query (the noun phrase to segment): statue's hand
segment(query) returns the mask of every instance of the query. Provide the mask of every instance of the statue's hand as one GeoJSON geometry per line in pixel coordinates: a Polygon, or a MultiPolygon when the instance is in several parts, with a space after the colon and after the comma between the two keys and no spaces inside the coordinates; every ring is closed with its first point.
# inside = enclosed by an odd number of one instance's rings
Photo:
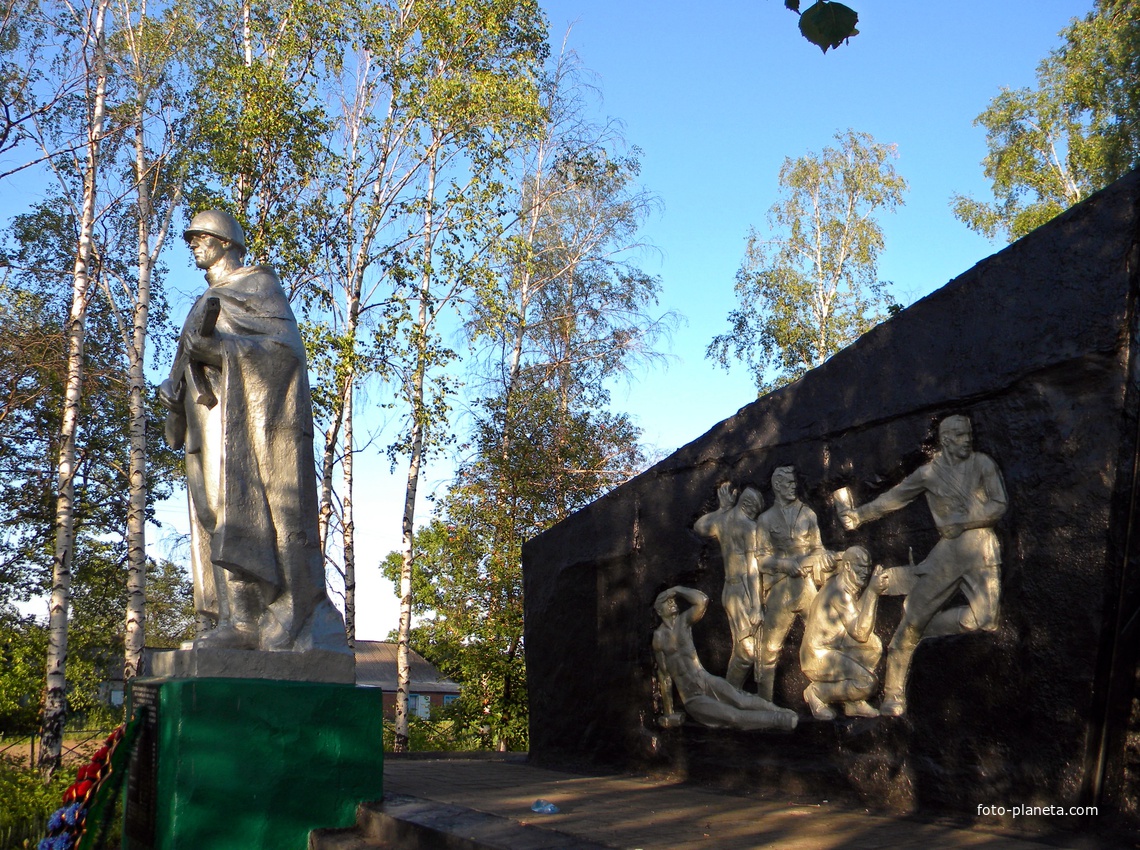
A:
{"type": "Polygon", "coordinates": [[[839,511],[839,518],[845,530],[850,531],[856,530],[861,523],[856,508],[844,509],[839,511]]]}
{"type": "Polygon", "coordinates": [[[217,347],[218,334],[207,337],[196,331],[192,330],[184,335],[182,342],[191,359],[205,363],[216,365],[220,362],[217,347]]]}
{"type": "Polygon", "coordinates": [[[887,592],[889,585],[889,578],[881,565],[877,565],[868,583],[868,590],[877,595],[883,595],[887,592]]]}
{"type": "Polygon", "coordinates": [[[174,411],[182,411],[184,408],[182,393],[179,391],[181,382],[167,377],[159,386],[158,391],[160,403],[169,410],[174,411]]]}
{"type": "Polygon", "coordinates": [[[737,499],[737,492],[732,488],[730,483],[726,481],[719,486],[717,493],[720,510],[725,510],[733,507],[736,503],[737,499]]]}
{"type": "Polygon", "coordinates": [[[803,566],[806,566],[807,570],[819,573],[828,572],[834,568],[834,559],[831,553],[826,550],[818,550],[805,556],[802,562],[803,566]]]}

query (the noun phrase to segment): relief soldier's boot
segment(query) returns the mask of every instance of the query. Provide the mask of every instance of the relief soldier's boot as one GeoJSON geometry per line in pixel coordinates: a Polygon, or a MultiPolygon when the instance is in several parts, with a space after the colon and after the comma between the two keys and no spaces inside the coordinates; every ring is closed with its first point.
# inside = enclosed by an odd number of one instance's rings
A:
{"type": "Polygon", "coordinates": [[[881,711],[876,709],[864,700],[858,700],[844,702],[844,712],[847,717],[875,717],[880,716],[881,711]]]}
{"type": "Polygon", "coordinates": [[[884,696],[879,712],[881,716],[896,717],[905,715],[907,707],[905,695],[906,679],[913,648],[896,648],[893,643],[887,654],[886,668],[884,679],[884,696]]]}
{"type": "Polygon", "coordinates": [[[774,683],[776,670],[774,664],[768,665],[758,662],[755,669],[755,674],[757,685],[757,691],[758,695],[769,702],[773,701],[774,683]]]}
{"type": "Polygon", "coordinates": [[[804,698],[808,705],[814,718],[818,720],[833,720],[837,717],[835,711],[827,705],[819,691],[819,687],[813,682],[804,690],[803,694],[804,698]]]}
{"type": "Polygon", "coordinates": [[[745,679],[753,666],[752,661],[740,657],[734,654],[729,663],[725,678],[728,683],[738,690],[743,690],[745,679]]]}

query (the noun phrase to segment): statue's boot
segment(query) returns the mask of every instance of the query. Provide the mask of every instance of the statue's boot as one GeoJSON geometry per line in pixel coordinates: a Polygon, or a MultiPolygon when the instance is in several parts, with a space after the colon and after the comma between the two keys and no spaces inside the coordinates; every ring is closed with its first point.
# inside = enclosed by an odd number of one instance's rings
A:
{"type": "Polygon", "coordinates": [[[896,717],[905,715],[907,710],[906,699],[906,682],[914,647],[905,645],[896,646],[893,640],[887,656],[884,680],[884,697],[879,713],[883,716],[896,717]]]}
{"type": "Polygon", "coordinates": [[[222,622],[215,628],[194,639],[193,644],[196,649],[258,649],[258,643],[256,631],[250,631],[231,622],[222,622]]]}
{"type": "Polygon", "coordinates": [[[820,697],[816,684],[812,683],[804,690],[803,695],[811,711],[814,718],[818,720],[834,720],[836,715],[835,711],[828,706],[820,697]]]}
{"type": "Polygon", "coordinates": [[[230,581],[227,588],[226,599],[217,627],[196,639],[194,643],[196,648],[239,649],[259,649],[259,632],[257,622],[257,614],[260,607],[260,597],[256,584],[252,582],[230,581]]]}
{"type": "Polygon", "coordinates": [[[746,677],[753,667],[753,663],[748,659],[742,658],[734,654],[729,663],[725,678],[728,683],[738,690],[743,690],[744,683],[746,677]]]}
{"type": "MultiPolygon", "coordinates": [[[[867,703],[865,698],[873,685],[853,679],[847,679],[836,682],[824,683],[815,683],[803,694],[815,713],[815,709],[809,691],[821,702],[829,705],[842,704],[847,717],[880,717],[880,711],[867,703]]],[[[868,673],[868,679],[872,678],[868,673]]]]}
{"type": "Polygon", "coordinates": [[[880,716],[880,710],[876,709],[864,700],[859,700],[855,701],[849,701],[844,703],[844,711],[847,717],[875,717],[880,716]]]}
{"type": "Polygon", "coordinates": [[[757,663],[755,670],[755,676],[757,684],[757,691],[758,695],[769,702],[773,701],[774,683],[776,670],[774,664],[769,665],[761,663],[757,663]]]}

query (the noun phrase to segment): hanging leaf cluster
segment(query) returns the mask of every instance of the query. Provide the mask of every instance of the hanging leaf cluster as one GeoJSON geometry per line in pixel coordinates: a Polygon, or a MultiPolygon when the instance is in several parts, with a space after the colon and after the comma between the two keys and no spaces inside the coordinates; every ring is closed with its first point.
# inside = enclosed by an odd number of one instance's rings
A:
{"type": "Polygon", "coordinates": [[[804,38],[821,48],[824,53],[845,43],[852,37],[859,34],[856,28],[858,21],[858,13],[844,4],[827,0],[820,0],[801,12],[800,7],[800,0],[785,0],[785,7],[799,15],[799,29],[804,38]]]}

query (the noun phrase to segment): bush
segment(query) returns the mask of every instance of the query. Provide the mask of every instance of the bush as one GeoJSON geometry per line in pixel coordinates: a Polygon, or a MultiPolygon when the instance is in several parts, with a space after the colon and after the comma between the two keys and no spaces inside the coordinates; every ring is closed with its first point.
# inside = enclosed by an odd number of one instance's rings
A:
{"type": "Polygon", "coordinates": [[[46,833],[47,819],[60,806],[63,794],[75,779],[75,769],[62,769],[57,771],[51,782],[45,785],[37,771],[0,759],[0,850],[12,848],[33,848],[46,833]]]}
{"type": "MultiPolygon", "coordinates": [[[[429,720],[415,715],[409,715],[409,750],[419,752],[454,752],[466,749],[456,737],[453,722],[435,717],[433,712],[433,718],[429,720]]],[[[395,731],[395,722],[385,721],[383,725],[383,748],[386,753],[394,751],[395,731]]]]}

